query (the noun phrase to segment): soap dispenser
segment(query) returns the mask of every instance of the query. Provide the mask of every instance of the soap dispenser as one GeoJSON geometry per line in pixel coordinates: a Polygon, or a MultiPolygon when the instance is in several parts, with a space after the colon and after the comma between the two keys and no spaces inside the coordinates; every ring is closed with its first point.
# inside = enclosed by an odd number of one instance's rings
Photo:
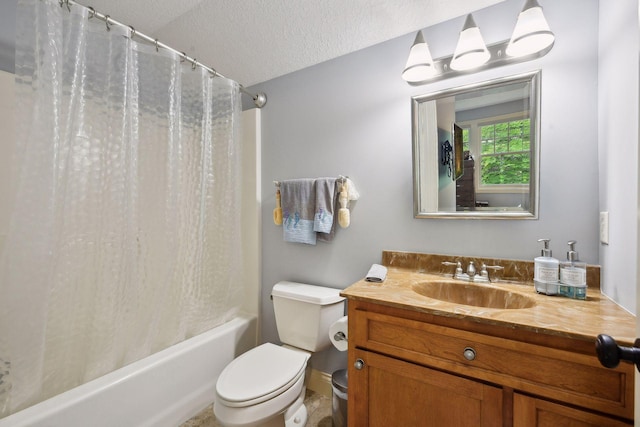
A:
{"type": "Polygon", "coordinates": [[[569,249],[567,253],[567,260],[562,262],[560,265],[560,280],[559,293],[564,296],[577,299],[586,299],[586,291],[587,287],[586,278],[586,263],[580,261],[575,247],[576,241],[568,241],[569,249]]]}
{"type": "Polygon", "coordinates": [[[544,246],[541,252],[541,256],[534,258],[534,280],[535,290],[540,293],[548,295],[554,295],[558,294],[559,270],[559,261],[555,258],[552,257],[552,252],[549,247],[550,239],[539,239],[538,242],[543,242],[544,246]]]}

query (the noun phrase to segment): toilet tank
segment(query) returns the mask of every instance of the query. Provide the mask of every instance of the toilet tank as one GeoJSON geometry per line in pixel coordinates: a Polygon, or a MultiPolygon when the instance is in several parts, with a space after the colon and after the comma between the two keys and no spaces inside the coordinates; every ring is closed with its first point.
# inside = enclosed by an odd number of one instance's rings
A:
{"type": "Polygon", "coordinates": [[[314,352],[319,351],[331,346],[328,334],[330,325],[344,315],[344,298],[339,295],[341,290],[332,288],[292,282],[278,282],[272,289],[272,297],[278,334],[281,342],[299,348],[314,352]]]}

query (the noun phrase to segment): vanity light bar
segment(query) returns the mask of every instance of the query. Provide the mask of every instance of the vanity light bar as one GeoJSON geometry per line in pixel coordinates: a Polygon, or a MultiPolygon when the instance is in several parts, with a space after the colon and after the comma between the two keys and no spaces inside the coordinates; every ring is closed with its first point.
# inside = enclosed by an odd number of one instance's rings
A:
{"type": "Polygon", "coordinates": [[[489,60],[481,66],[468,70],[453,70],[449,65],[453,59],[453,55],[436,59],[433,62],[433,66],[436,72],[433,76],[421,81],[406,81],[410,86],[418,86],[454,77],[500,67],[506,65],[524,62],[540,58],[546,55],[553,47],[554,43],[539,51],[529,55],[517,57],[509,56],[505,53],[506,49],[509,44],[509,39],[495,44],[487,46],[490,56],[489,60]]]}
{"type": "Polygon", "coordinates": [[[526,0],[523,8],[518,17],[511,39],[486,47],[480,31],[471,14],[467,15],[455,51],[453,55],[433,61],[421,31],[418,32],[402,75],[403,79],[413,86],[421,85],[469,73],[532,60],[543,56],[550,51],[553,46],[555,37],[548,24],[542,10],[537,0],[526,0]]]}

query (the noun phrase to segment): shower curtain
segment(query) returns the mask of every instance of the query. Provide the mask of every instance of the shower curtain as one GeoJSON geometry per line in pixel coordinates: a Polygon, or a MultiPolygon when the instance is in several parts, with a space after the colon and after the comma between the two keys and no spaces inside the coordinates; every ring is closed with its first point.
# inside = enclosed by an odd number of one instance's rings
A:
{"type": "Polygon", "coordinates": [[[242,257],[240,243],[240,201],[241,181],[239,136],[240,96],[238,83],[216,77],[164,50],[133,41],[129,29],[92,19],[90,10],[76,5],[70,7],[55,0],[21,0],[18,7],[16,62],[17,135],[15,169],[16,194],[10,228],[0,259],[0,417],[5,416],[223,323],[237,313],[242,299],[242,257]]]}

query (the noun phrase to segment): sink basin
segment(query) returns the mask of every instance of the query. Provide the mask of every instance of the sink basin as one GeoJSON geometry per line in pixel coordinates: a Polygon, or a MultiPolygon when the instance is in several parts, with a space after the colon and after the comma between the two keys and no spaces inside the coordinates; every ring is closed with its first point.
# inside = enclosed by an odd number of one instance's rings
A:
{"type": "Polygon", "coordinates": [[[464,283],[431,281],[429,282],[423,282],[413,285],[413,291],[423,296],[451,303],[481,307],[500,309],[519,309],[531,307],[535,305],[535,301],[527,296],[506,290],[472,283],[464,283]]]}

